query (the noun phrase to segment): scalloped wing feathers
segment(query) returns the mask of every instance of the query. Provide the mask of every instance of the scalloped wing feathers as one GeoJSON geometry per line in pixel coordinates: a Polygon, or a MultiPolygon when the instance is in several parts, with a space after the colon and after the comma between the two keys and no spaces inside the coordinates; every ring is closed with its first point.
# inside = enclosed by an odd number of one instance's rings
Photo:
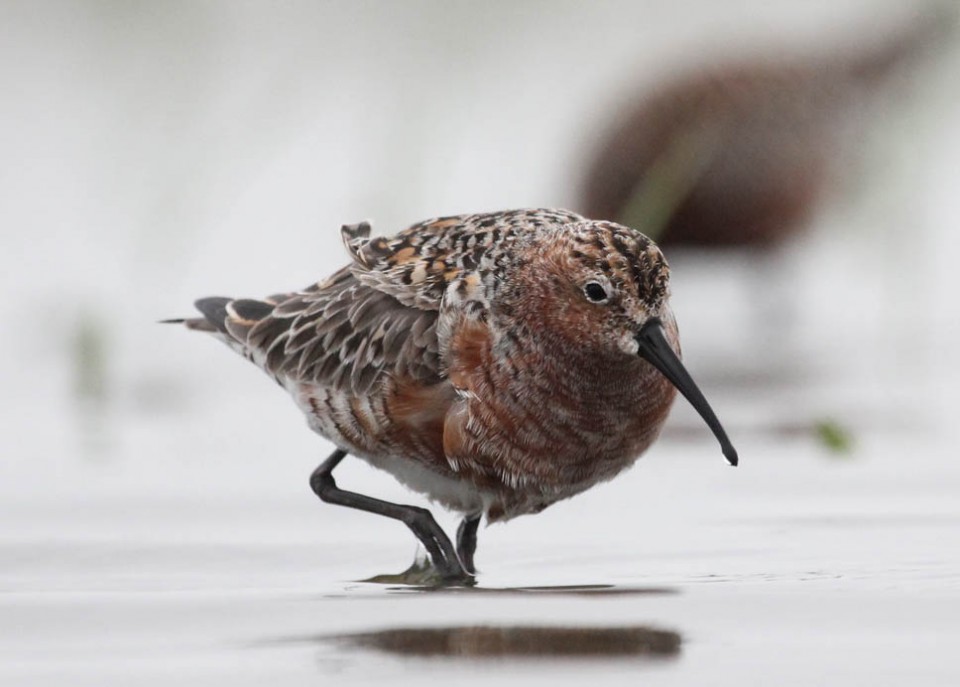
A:
{"type": "Polygon", "coordinates": [[[197,307],[232,346],[277,378],[323,386],[358,395],[368,394],[384,374],[433,384],[446,376],[442,357],[446,341],[470,303],[475,314],[489,307],[485,283],[503,267],[503,261],[516,237],[542,226],[582,221],[581,215],[561,210],[519,210],[515,211],[443,217],[424,221],[390,237],[370,238],[371,226],[365,222],[341,228],[343,243],[354,261],[326,280],[299,292],[272,296],[263,300],[214,298],[198,300],[197,307]]]}

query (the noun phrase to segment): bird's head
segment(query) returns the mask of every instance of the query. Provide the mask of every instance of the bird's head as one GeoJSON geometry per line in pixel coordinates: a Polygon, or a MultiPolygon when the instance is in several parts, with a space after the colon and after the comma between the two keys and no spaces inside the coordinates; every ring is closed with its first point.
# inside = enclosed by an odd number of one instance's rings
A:
{"type": "Polygon", "coordinates": [[[519,248],[511,277],[500,304],[500,313],[523,322],[525,329],[551,345],[578,352],[580,358],[594,356],[603,364],[615,365],[617,361],[643,359],[671,382],[691,403],[714,432],[728,461],[737,465],[737,454],[712,410],[679,358],[679,345],[672,313],[669,306],[669,267],[660,249],[646,236],[625,226],[606,221],[585,221],[549,228],[530,236],[519,248]]]}

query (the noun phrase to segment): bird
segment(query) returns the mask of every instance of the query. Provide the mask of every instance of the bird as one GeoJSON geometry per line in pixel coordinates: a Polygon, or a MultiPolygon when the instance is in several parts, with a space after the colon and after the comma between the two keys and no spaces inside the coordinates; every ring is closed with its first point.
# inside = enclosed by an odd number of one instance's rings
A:
{"type": "Polygon", "coordinates": [[[815,211],[843,178],[861,145],[862,132],[872,117],[889,105],[905,77],[919,70],[925,57],[948,36],[954,12],[945,8],[939,11],[922,11],[877,40],[851,36],[840,49],[824,44],[810,54],[785,58],[762,52],[735,60],[705,62],[676,76],[667,77],[639,94],[601,141],[587,167],[582,186],[580,210],[592,217],[647,227],[650,234],[663,247],[776,249],[808,228],[815,211]]]}
{"type": "Polygon", "coordinates": [[[202,316],[169,320],[215,336],[267,373],[291,394],[313,430],[337,447],[310,476],[311,489],[322,501],[385,516],[405,523],[427,551],[433,569],[443,584],[474,585],[478,526],[534,513],[613,477],[635,462],[657,438],[677,391],[685,396],[713,430],[730,465],[738,464],[738,456],[719,420],[680,360],[679,333],[669,302],[669,266],[658,246],[639,231],[608,221],[592,221],[571,211],[538,208],[448,216],[423,221],[390,236],[372,237],[369,222],[342,226],[341,237],[351,260],[332,275],[302,290],[259,299],[204,297],[194,303],[202,316]],[[429,509],[389,502],[340,488],[332,473],[349,454],[389,473],[401,483],[463,517],[453,540],[445,534],[429,509]]]}

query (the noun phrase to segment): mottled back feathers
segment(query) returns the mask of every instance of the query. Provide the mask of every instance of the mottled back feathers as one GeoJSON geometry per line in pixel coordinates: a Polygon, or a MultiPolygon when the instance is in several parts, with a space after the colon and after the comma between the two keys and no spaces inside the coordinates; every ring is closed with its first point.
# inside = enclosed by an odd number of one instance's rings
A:
{"type": "MultiPolygon", "coordinates": [[[[523,231],[534,231],[540,227],[584,221],[578,214],[560,210],[521,210],[506,212],[443,217],[418,223],[391,237],[370,238],[370,224],[345,225],[340,232],[353,262],[327,279],[301,291],[257,300],[248,299],[204,298],[195,305],[227,342],[279,380],[315,384],[358,395],[366,394],[385,375],[427,383],[439,382],[443,375],[437,329],[438,315],[448,290],[452,290],[450,300],[483,299],[482,280],[502,267],[509,247],[523,231]]],[[[201,321],[189,321],[194,328],[204,328],[201,321]]]]}

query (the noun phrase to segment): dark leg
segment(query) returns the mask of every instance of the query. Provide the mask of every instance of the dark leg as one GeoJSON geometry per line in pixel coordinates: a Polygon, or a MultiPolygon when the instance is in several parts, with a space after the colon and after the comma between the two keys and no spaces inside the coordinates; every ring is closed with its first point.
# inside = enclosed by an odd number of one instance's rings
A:
{"type": "Polygon", "coordinates": [[[457,550],[459,557],[461,563],[467,572],[474,575],[476,574],[476,569],[474,565],[474,555],[477,544],[477,532],[482,514],[467,516],[458,527],[457,536],[457,550]]]}
{"type": "Polygon", "coordinates": [[[310,483],[312,489],[322,501],[370,512],[401,521],[407,525],[427,550],[436,569],[443,578],[450,581],[460,580],[467,581],[471,577],[460,563],[451,541],[442,530],[428,510],[414,506],[393,504],[382,500],[339,489],[331,473],[347,454],[338,448],[311,474],[310,483]]]}

